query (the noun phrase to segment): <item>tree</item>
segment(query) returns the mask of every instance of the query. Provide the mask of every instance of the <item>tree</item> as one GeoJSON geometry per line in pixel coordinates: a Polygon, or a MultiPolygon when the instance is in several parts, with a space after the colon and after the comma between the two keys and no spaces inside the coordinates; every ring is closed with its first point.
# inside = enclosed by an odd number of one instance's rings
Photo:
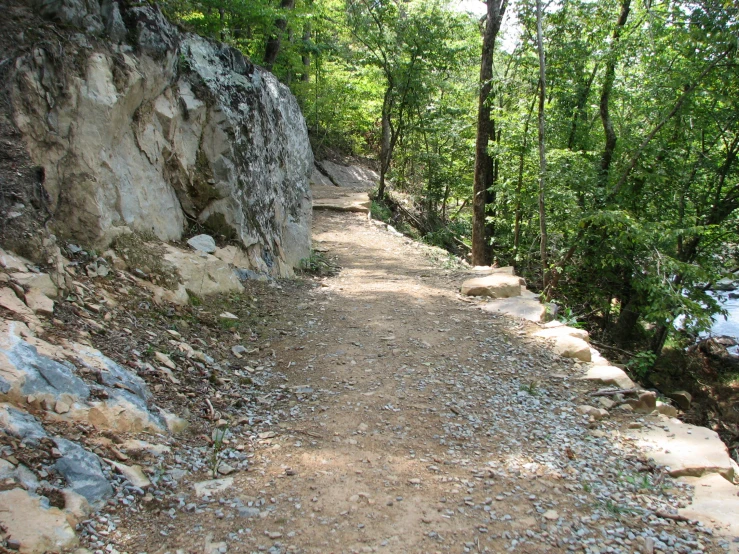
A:
{"type": "Polygon", "coordinates": [[[483,38],[479,82],[479,92],[476,141],[473,194],[472,261],[474,265],[488,265],[491,261],[490,237],[486,227],[487,206],[491,203],[490,190],[493,184],[494,162],[488,150],[489,142],[494,135],[491,117],[490,98],[493,74],[493,57],[496,39],[501,26],[507,5],[507,0],[487,0],[487,11],[483,38]]]}
{"type": "Polygon", "coordinates": [[[542,9],[541,0],[536,0],[537,44],[539,63],[539,90],[538,113],[538,140],[539,162],[539,178],[538,201],[540,228],[540,253],[542,269],[543,285],[546,290],[548,284],[547,249],[548,244],[547,235],[545,201],[546,155],[545,102],[546,96],[546,69],[542,25],[542,9]]]}
{"type": "Polygon", "coordinates": [[[363,62],[379,68],[384,81],[381,112],[380,168],[379,199],[385,196],[386,181],[395,148],[405,128],[406,121],[417,107],[422,105],[428,91],[423,79],[431,69],[454,64],[457,51],[450,43],[461,21],[437,2],[402,2],[391,0],[383,2],[374,2],[367,0],[347,0],[347,16],[352,35],[360,47],[358,53],[363,62]]]}

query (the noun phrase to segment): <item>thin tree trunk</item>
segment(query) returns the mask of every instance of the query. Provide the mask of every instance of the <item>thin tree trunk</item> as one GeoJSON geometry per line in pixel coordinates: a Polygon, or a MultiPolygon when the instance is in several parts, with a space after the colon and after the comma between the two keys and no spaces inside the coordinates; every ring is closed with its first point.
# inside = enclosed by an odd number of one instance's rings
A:
{"type": "MultiPolygon", "coordinates": [[[[267,40],[265,50],[264,63],[264,67],[270,71],[271,71],[279,53],[281,44],[281,38],[287,27],[287,18],[281,17],[275,21],[275,25],[277,32],[270,36],[267,40]]],[[[295,4],[295,0],[282,0],[280,6],[283,9],[293,9],[295,4]]]]}
{"type": "Polygon", "coordinates": [[[377,196],[381,200],[385,197],[386,189],[386,176],[390,164],[392,148],[392,125],[390,119],[390,114],[392,106],[393,87],[389,85],[385,93],[383,103],[381,119],[381,131],[380,176],[377,196]]]}
{"type": "Polygon", "coordinates": [[[516,190],[515,218],[514,227],[514,269],[518,267],[517,259],[520,243],[521,206],[521,192],[523,181],[523,177],[525,156],[528,145],[528,129],[535,104],[536,106],[538,95],[538,84],[537,86],[537,93],[534,97],[528,111],[523,133],[523,142],[519,157],[518,172],[516,190]]]}
{"type": "Polygon", "coordinates": [[[476,265],[488,265],[491,260],[491,251],[486,230],[486,210],[487,190],[492,186],[493,172],[493,161],[488,152],[488,145],[492,135],[490,116],[489,96],[492,89],[492,66],[495,41],[500,28],[508,0],[487,0],[487,14],[482,47],[480,78],[480,90],[478,104],[477,133],[475,151],[475,164],[473,196],[472,263],[476,265]]]}
{"type": "Polygon", "coordinates": [[[570,133],[568,139],[568,150],[573,150],[576,142],[577,134],[578,120],[583,117],[584,113],[583,111],[587,102],[599,65],[600,64],[596,63],[585,86],[582,89],[578,97],[571,124],[570,133]]]}
{"type": "Polygon", "coordinates": [[[549,280],[547,255],[548,241],[546,221],[545,200],[546,156],[545,102],[546,96],[546,69],[543,40],[542,21],[542,11],[541,0],[537,0],[536,4],[537,10],[537,38],[539,61],[539,72],[540,76],[539,91],[538,120],[539,171],[539,182],[538,199],[540,230],[540,256],[541,260],[543,285],[546,289],[549,280]]]}
{"type": "Polygon", "coordinates": [[[301,82],[308,82],[310,78],[310,53],[308,49],[310,44],[311,36],[311,26],[310,22],[306,22],[302,39],[303,43],[303,52],[301,56],[301,59],[303,67],[303,72],[301,75],[301,82]]]}
{"type": "Polygon", "coordinates": [[[601,159],[600,176],[601,186],[607,186],[610,167],[616,147],[617,138],[610,115],[610,98],[615,78],[615,72],[617,48],[622,30],[626,23],[630,9],[630,0],[623,0],[619,17],[614,32],[609,56],[607,61],[603,87],[600,100],[600,113],[605,135],[605,144],[601,159]]]}

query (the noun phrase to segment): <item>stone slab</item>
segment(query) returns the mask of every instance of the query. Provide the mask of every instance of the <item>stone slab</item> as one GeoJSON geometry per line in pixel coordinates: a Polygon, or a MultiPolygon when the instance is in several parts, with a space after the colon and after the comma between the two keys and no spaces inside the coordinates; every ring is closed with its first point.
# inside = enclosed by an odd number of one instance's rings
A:
{"type": "Polygon", "coordinates": [[[593,365],[586,372],[582,379],[595,381],[607,385],[609,385],[624,389],[636,388],[636,385],[623,370],[617,367],[609,365],[593,365]]]}
{"type": "Polygon", "coordinates": [[[679,514],[688,518],[698,520],[719,534],[728,538],[733,544],[735,553],[739,548],[739,544],[734,542],[739,536],[739,487],[732,484],[718,474],[709,474],[702,477],[684,477],[679,480],[694,486],[694,494],[692,502],[688,507],[679,510],[679,514]]]}
{"type": "Polygon", "coordinates": [[[493,313],[502,313],[515,318],[522,318],[534,322],[539,322],[543,320],[546,314],[546,306],[540,303],[536,298],[512,297],[501,299],[495,299],[485,304],[480,307],[483,311],[493,313]]]}
{"type": "Polygon", "coordinates": [[[699,477],[707,474],[716,473],[731,481],[734,472],[726,445],[721,440],[716,432],[706,428],[683,423],[678,420],[660,416],[653,426],[627,430],[627,434],[645,454],[660,465],[667,467],[670,475],[674,477],[690,476],[699,477]]]}
{"type": "Polygon", "coordinates": [[[31,494],[21,489],[13,489],[0,492],[0,521],[0,525],[5,531],[6,537],[14,539],[20,544],[19,551],[23,554],[41,554],[45,552],[57,552],[72,548],[79,543],[74,531],[67,520],[66,514],[57,508],[45,506],[42,497],[31,494]]]}
{"type": "Polygon", "coordinates": [[[331,180],[340,187],[344,187],[362,190],[371,190],[377,186],[379,182],[379,174],[368,168],[355,165],[343,165],[332,162],[328,160],[323,160],[320,164],[325,173],[329,175],[331,180]]]}
{"type": "Polygon", "coordinates": [[[516,276],[503,273],[498,273],[482,277],[468,279],[462,283],[461,292],[463,295],[474,296],[487,296],[493,298],[507,298],[521,296],[522,279],[516,276]]]}
{"type": "Polygon", "coordinates": [[[370,207],[370,200],[367,193],[348,190],[333,186],[312,186],[313,198],[313,209],[363,213],[369,213],[370,207]]]}

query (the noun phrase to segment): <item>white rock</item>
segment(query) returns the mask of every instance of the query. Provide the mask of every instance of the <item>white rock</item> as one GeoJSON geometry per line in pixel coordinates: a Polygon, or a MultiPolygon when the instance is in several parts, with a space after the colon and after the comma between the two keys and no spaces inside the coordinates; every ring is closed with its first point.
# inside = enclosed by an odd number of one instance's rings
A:
{"type": "Polygon", "coordinates": [[[233,486],[234,481],[233,477],[226,477],[228,478],[215,479],[198,482],[193,484],[196,496],[201,497],[207,496],[228,490],[229,488],[233,486]]]}
{"type": "Polygon", "coordinates": [[[589,368],[582,379],[595,381],[606,385],[610,385],[625,389],[631,389],[636,387],[635,383],[631,380],[625,372],[616,366],[604,365],[596,365],[589,368]]]}
{"type": "Polygon", "coordinates": [[[216,244],[214,239],[209,235],[205,234],[201,234],[193,237],[188,240],[187,244],[195,250],[204,252],[210,254],[216,252],[216,244]]]}
{"type": "Polygon", "coordinates": [[[679,510],[679,514],[688,518],[699,520],[719,534],[728,538],[732,541],[739,535],[739,488],[717,474],[709,474],[699,478],[693,477],[684,477],[679,480],[688,483],[694,487],[694,494],[692,502],[688,507],[679,510]]]}
{"type": "Polygon", "coordinates": [[[25,303],[35,314],[47,316],[53,316],[55,302],[47,296],[40,290],[32,286],[25,295],[25,303]]]}
{"type": "Polygon", "coordinates": [[[134,465],[130,466],[110,460],[105,460],[111,465],[133,485],[142,489],[146,489],[151,486],[151,482],[146,476],[139,465],[134,465]]]}

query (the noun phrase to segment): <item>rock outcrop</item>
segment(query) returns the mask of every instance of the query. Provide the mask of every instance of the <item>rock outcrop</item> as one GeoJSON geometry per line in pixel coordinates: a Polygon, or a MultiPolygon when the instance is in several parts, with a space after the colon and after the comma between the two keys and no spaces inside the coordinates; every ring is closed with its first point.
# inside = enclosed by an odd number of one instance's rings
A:
{"type": "Polygon", "coordinates": [[[196,221],[218,235],[237,240],[246,251],[253,271],[286,277],[310,251],[311,194],[308,182],[313,160],[304,120],[294,96],[274,76],[250,63],[239,51],[195,35],[181,33],[153,6],[104,1],[35,0],[36,8],[48,19],[83,30],[66,45],[63,57],[55,47],[42,42],[26,55],[15,60],[12,94],[16,124],[22,133],[34,163],[43,168],[44,184],[55,232],[100,249],[106,246],[118,235],[132,231],[152,233],[162,240],[180,239],[191,221],[196,221]]]}

